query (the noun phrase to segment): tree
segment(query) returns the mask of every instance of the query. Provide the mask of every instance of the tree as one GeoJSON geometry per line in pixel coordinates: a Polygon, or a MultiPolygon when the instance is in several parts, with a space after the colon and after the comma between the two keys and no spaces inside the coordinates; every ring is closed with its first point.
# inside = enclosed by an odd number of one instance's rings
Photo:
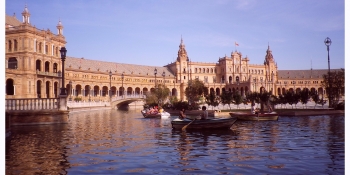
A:
{"type": "Polygon", "coordinates": [[[233,94],[233,101],[237,106],[238,109],[238,105],[242,103],[243,101],[243,99],[241,95],[237,92],[233,94]]]}
{"type": "Polygon", "coordinates": [[[252,106],[253,106],[260,101],[259,98],[259,93],[257,92],[248,92],[246,96],[246,98],[248,101],[249,102],[250,102],[252,106]]]}
{"type": "Polygon", "coordinates": [[[261,102],[261,109],[263,112],[264,108],[264,105],[268,105],[267,104],[270,98],[271,95],[272,94],[266,91],[263,92],[259,94],[259,98],[261,102]]]}
{"type": "Polygon", "coordinates": [[[333,104],[337,104],[341,96],[344,96],[345,92],[345,71],[346,70],[342,69],[339,71],[334,71],[323,75],[322,87],[323,87],[326,89],[326,93],[328,97],[330,100],[329,106],[334,108],[333,104]],[[333,103],[334,99],[338,100],[335,102],[337,103],[333,103]],[[330,88],[331,86],[331,90],[330,92],[330,88]]]}
{"type": "Polygon", "coordinates": [[[189,98],[189,103],[198,102],[204,93],[206,90],[207,92],[207,87],[205,87],[203,82],[198,80],[199,79],[194,79],[196,80],[189,80],[188,84],[188,88],[186,88],[185,93],[185,94],[188,100],[189,98]]]}
{"type": "Polygon", "coordinates": [[[287,92],[284,97],[287,103],[291,105],[293,109],[293,104],[294,100],[293,95],[294,97],[294,92],[288,91],[287,92]]]}
{"type": "Polygon", "coordinates": [[[219,105],[219,99],[215,94],[215,93],[211,91],[209,95],[207,95],[205,100],[208,105],[208,106],[212,106],[215,107],[219,105]]]}
{"type": "Polygon", "coordinates": [[[221,98],[221,102],[223,105],[228,104],[230,109],[231,112],[231,110],[230,104],[231,104],[233,100],[233,93],[229,91],[223,91],[220,97],[221,98]]]}
{"type": "Polygon", "coordinates": [[[146,98],[145,100],[146,104],[157,104],[162,106],[162,105],[168,97],[170,93],[170,91],[166,86],[162,84],[158,84],[157,88],[153,91],[150,91],[152,92],[146,94],[146,98]]]}
{"type": "Polygon", "coordinates": [[[310,98],[310,93],[308,89],[304,88],[300,93],[300,100],[302,103],[303,105],[304,103],[305,107],[308,102],[310,98]]]}
{"type": "Polygon", "coordinates": [[[312,100],[316,103],[315,104],[314,108],[316,108],[316,105],[319,104],[320,98],[319,99],[319,95],[316,91],[315,93],[312,93],[311,96],[312,100]]]}

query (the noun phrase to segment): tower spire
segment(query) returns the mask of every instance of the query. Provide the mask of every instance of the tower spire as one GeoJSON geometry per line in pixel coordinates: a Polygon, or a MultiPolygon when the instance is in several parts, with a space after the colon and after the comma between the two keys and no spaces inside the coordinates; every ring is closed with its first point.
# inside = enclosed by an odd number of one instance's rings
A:
{"type": "Polygon", "coordinates": [[[25,5],[25,7],[22,13],[23,19],[23,23],[25,24],[29,24],[30,23],[29,18],[30,20],[30,15],[29,11],[27,7],[27,5],[25,5]]]}
{"type": "Polygon", "coordinates": [[[63,35],[63,28],[64,28],[59,18],[59,21],[56,27],[57,27],[58,31],[58,35],[63,35]]]}

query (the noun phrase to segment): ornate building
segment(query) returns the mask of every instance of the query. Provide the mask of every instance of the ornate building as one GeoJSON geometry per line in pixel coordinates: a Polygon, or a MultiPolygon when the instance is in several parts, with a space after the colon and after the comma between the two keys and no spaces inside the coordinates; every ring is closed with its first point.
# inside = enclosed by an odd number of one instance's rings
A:
{"type": "MultiPolygon", "coordinates": [[[[79,97],[85,101],[109,101],[109,96],[132,95],[144,94],[152,90],[156,83],[163,83],[170,89],[172,95],[181,100],[187,100],[184,93],[188,85],[188,81],[192,79],[200,79],[212,91],[218,95],[225,91],[237,91],[243,95],[250,91],[259,91],[266,89],[276,95],[294,90],[299,91],[306,88],[312,91],[318,91],[322,96],[325,92],[321,85],[322,75],[327,73],[328,69],[318,70],[279,70],[271,51],[270,46],[267,47],[266,54],[263,64],[249,64],[249,57],[242,57],[242,53],[235,51],[229,56],[224,56],[214,63],[193,62],[189,58],[181,37],[177,59],[173,63],[160,67],[138,65],[92,60],[80,58],[67,57],[65,63],[65,72],[66,82],[65,86],[68,90],[69,97],[79,97]]],[[[20,22],[15,16],[6,16],[6,42],[5,46],[6,82],[6,98],[54,98],[58,96],[61,81],[60,69],[62,68],[59,49],[65,46],[66,42],[61,21],[57,25],[57,34],[53,34],[50,30],[40,30],[30,24],[30,14],[26,6],[22,14],[24,21],[20,22]]]]}

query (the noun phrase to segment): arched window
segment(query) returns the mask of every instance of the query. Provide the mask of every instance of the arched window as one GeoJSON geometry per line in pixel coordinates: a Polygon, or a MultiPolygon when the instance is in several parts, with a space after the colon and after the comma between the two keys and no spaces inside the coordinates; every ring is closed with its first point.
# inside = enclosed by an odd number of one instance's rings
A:
{"type": "Polygon", "coordinates": [[[54,63],[53,66],[53,72],[56,73],[57,73],[57,65],[58,67],[57,63],[54,63]]]}
{"type": "Polygon", "coordinates": [[[12,42],[13,41],[9,40],[8,45],[8,51],[11,52],[12,50],[12,42]]]}
{"type": "Polygon", "coordinates": [[[47,61],[45,63],[45,72],[49,72],[50,63],[47,61]]]}
{"type": "Polygon", "coordinates": [[[15,57],[11,57],[10,59],[9,57],[8,64],[8,68],[11,69],[17,69],[18,67],[17,59],[15,57]]]}
{"type": "Polygon", "coordinates": [[[14,40],[14,51],[17,51],[18,47],[18,41],[16,40],[14,40]]]}
{"type": "Polygon", "coordinates": [[[7,81],[6,79],[6,95],[14,95],[14,81],[12,79],[8,79],[7,81]]]}
{"type": "Polygon", "coordinates": [[[42,71],[41,70],[41,60],[36,60],[36,70],[42,71]]]}
{"type": "Polygon", "coordinates": [[[40,42],[38,47],[39,53],[42,53],[42,43],[40,42]]]}

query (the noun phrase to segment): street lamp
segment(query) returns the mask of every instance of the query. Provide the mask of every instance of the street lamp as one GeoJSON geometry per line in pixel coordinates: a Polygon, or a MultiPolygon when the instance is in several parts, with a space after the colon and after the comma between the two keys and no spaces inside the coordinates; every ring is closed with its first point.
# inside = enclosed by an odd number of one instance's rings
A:
{"type": "Polygon", "coordinates": [[[165,87],[165,72],[164,70],[162,74],[163,78],[163,84],[165,87]]]}
{"type": "Polygon", "coordinates": [[[331,92],[332,87],[332,83],[329,81],[331,81],[330,72],[330,61],[329,50],[329,46],[330,46],[332,42],[330,38],[328,36],[324,41],[325,45],[327,46],[328,58],[328,76],[329,82],[328,80],[329,86],[329,106],[332,106],[332,90],[331,92]]]}
{"type": "Polygon", "coordinates": [[[110,100],[111,102],[111,96],[112,98],[111,91],[112,93],[111,88],[111,81],[112,73],[110,69],[109,75],[110,79],[110,83],[109,94],[110,100]]]}
{"type": "Polygon", "coordinates": [[[122,98],[124,95],[124,90],[123,86],[124,76],[124,71],[122,74],[122,98]]]}
{"type": "Polygon", "coordinates": [[[155,79],[155,88],[157,88],[156,77],[157,73],[157,69],[155,67],[154,71],[155,79]]]}
{"type": "Polygon", "coordinates": [[[72,101],[72,81],[70,79],[69,83],[70,89],[70,96],[69,101],[72,101]]]}
{"type": "Polygon", "coordinates": [[[65,47],[62,47],[60,50],[61,57],[62,63],[62,86],[61,90],[60,95],[67,95],[65,85],[64,78],[65,80],[64,75],[65,75],[64,72],[65,68],[64,70],[64,64],[66,57],[66,53],[67,51],[65,47]]]}

